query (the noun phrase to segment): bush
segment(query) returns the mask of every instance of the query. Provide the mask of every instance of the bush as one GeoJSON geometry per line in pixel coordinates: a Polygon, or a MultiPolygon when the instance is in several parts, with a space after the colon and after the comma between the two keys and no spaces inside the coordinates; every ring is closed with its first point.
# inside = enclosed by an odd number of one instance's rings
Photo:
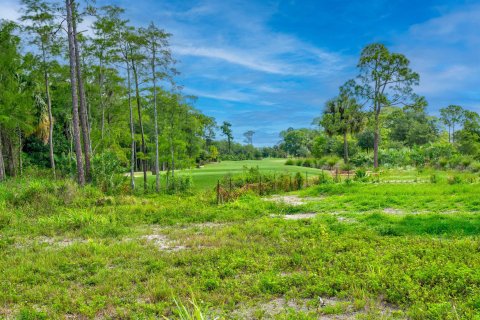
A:
{"type": "Polygon", "coordinates": [[[332,169],[339,163],[340,159],[338,157],[334,156],[328,156],[330,157],[325,157],[325,164],[329,167],[327,168],[332,169]]]}
{"type": "Polygon", "coordinates": [[[449,177],[448,178],[448,182],[450,185],[457,184],[461,184],[462,182],[462,180],[460,176],[451,176],[449,177]]]}
{"type": "Polygon", "coordinates": [[[294,182],[297,189],[302,189],[304,183],[304,179],[303,175],[299,172],[297,172],[294,179],[294,182]]]}
{"type": "Polygon", "coordinates": [[[472,162],[469,167],[469,170],[475,173],[480,172],[480,162],[472,162]]]}
{"type": "Polygon", "coordinates": [[[169,194],[178,193],[187,193],[191,191],[193,187],[193,180],[191,176],[189,175],[176,175],[174,179],[172,181],[171,177],[168,182],[168,186],[167,190],[169,194]]]}
{"type": "Polygon", "coordinates": [[[362,168],[358,168],[355,173],[355,175],[354,180],[359,181],[360,181],[364,182],[368,180],[367,172],[366,169],[362,168]]]}
{"type": "Polygon", "coordinates": [[[302,159],[298,159],[297,161],[296,159],[295,165],[298,166],[303,166],[303,160],[302,159]]]}
{"type": "Polygon", "coordinates": [[[319,175],[318,184],[325,184],[330,183],[332,182],[332,178],[331,178],[330,174],[325,174],[325,172],[321,171],[323,172],[319,175]]]}
{"type": "Polygon", "coordinates": [[[343,163],[340,168],[342,171],[346,171],[348,172],[353,170],[354,169],[353,165],[352,165],[348,163],[343,163]]]}
{"type": "Polygon", "coordinates": [[[305,159],[303,163],[303,167],[315,167],[315,160],[309,159],[305,159]]]}
{"type": "Polygon", "coordinates": [[[120,161],[115,153],[111,151],[107,151],[102,153],[97,154],[93,157],[92,164],[92,180],[93,184],[99,187],[102,191],[107,192],[114,190],[124,182],[127,178],[121,173],[124,171],[121,165],[120,161]]]}
{"type": "Polygon", "coordinates": [[[288,159],[285,163],[285,165],[290,166],[291,166],[295,165],[295,161],[292,159],[288,159]]]}
{"type": "Polygon", "coordinates": [[[462,169],[466,169],[470,166],[473,161],[470,157],[462,157],[460,162],[462,167],[462,169]]]}
{"type": "Polygon", "coordinates": [[[449,160],[448,158],[443,157],[439,159],[438,160],[437,164],[439,168],[445,169],[448,166],[449,160]]]}

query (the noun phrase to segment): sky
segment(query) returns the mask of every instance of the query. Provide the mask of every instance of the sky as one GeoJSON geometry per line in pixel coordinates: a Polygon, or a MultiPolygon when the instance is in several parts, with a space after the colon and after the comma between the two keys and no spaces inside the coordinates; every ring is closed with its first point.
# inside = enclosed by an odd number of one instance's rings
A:
{"type": "MultiPolygon", "coordinates": [[[[196,107],[208,115],[215,117],[218,123],[231,122],[236,142],[243,142],[243,131],[255,130],[254,144],[258,146],[272,145],[280,141],[279,132],[288,128],[311,127],[313,119],[321,114],[325,102],[336,95],[340,85],[359,74],[356,67],[362,47],[374,42],[384,43],[391,51],[405,54],[410,61],[412,69],[420,74],[420,84],[414,91],[426,97],[429,103],[428,112],[436,116],[440,108],[454,103],[480,113],[480,1],[426,0],[419,1],[395,0],[349,0],[146,0],[97,0],[97,5],[116,4],[126,9],[125,17],[138,26],[147,26],[151,21],[172,34],[171,45],[181,74],[176,81],[185,88],[183,93],[198,96],[196,107]]],[[[0,0],[0,18],[18,19],[19,0],[0,0]]]]}

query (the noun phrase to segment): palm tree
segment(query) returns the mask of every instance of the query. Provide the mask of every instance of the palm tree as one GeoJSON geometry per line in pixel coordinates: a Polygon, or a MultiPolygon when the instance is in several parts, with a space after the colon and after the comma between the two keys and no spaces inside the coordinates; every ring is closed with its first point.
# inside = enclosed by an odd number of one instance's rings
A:
{"type": "Polygon", "coordinates": [[[342,134],[344,143],[344,162],[348,163],[349,159],[348,152],[348,134],[358,133],[362,128],[364,116],[361,105],[359,105],[349,89],[349,83],[348,83],[341,87],[339,96],[327,101],[323,115],[320,123],[328,135],[342,134]]]}

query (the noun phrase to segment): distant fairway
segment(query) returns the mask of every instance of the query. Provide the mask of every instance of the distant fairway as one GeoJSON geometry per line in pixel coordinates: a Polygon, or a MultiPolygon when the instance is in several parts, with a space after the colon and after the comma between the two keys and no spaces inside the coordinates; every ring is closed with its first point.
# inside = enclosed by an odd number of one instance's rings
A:
{"type": "MultiPolygon", "coordinates": [[[[308,172],[308,174],[317,175],[321,173],[320,169],[295,166],[286,166],[285,163],[286,159],[272,159],[257,160],[233,161],[223,161],[219,163],[213,163],[197,169],[181,170],[175,171],[179,174],[188,174],[192,176],[194,184],[194,189],[199,190],[213,188],[218,180],[228,174],[239,174],[243,172],[245,167],[249,168],[258,166],[262,173],[291,173],[293,174],[299,172],[304,174],[308,172]]],[[[136,181],[138,185],[141,185],[142,181],[141,177],[143,173],[136,173],[137,178],[136,181]]],[[[154,183],[155,178],[149,171],[149,184],[154,183]]],[[[164,178],[165,172],[162,172],[162,183],[164,183],[165,177],[164,178]]]]}

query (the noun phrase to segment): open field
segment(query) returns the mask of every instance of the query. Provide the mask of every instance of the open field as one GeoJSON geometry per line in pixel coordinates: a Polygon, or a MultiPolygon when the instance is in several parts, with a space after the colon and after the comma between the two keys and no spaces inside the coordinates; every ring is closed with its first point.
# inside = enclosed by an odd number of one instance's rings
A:
{"type": "MultiPolygon", "coordinates": [[[[174,298],[190,307],[189,300],[194,297],[197,304],[209,318],[232,319],[480,319],[480,203],[478,183],[447,184],[447,173],[438,173],[440,182],[384,183],[358,182],[317,185],[295,193],[263,199],[254,195],[247,195],[234,202],[219,206],[215,205],[213,194],[204,192],[186,196],[106,196],[91,186],[80,189],[69,181],[29,180],[11,180],[0,186],[0,319],[110,319],[179,318],[174,298]]],[[[423,177],[427,180],[431,172],[399,171],[384,172],[383,177],[423,177]]],[[[217,167],[200,169],[204,181],[214,181],[225,168],[223,163],[217,167]],[[203,172],[213,172],[211,177],[203,172]]]]}
{"type": "MultiPolygon", "coordinates": [[[[216,185],[217,181],[228,174],[238,174],[243,172],[245,168],[256,167],[258,166],[263,173],[289,173],[293,174],[299,172],[303,174],[307,173],[312,175],[316,175],[320,174],[321,170],[313,168],[307,168],[295,166],[284,166],[286,159],[265,159],[263,160],[229,161],[224,161],[217,163],[211,163],[202,168],[176,171],[176,173],[184,175],[189,175],[193,178],[194,189],[201,190],[213,189],[216,185]]],[[[136,173],[137,178],[136,181],[138,185],[141,185],[143,180],[141,171],[136,173]]],[[[149,171],[149,184],[154,185],[155,177],[149,171]]],[[[162,183],[165,183],[165,178],[163,175],[162,183]]]]}

